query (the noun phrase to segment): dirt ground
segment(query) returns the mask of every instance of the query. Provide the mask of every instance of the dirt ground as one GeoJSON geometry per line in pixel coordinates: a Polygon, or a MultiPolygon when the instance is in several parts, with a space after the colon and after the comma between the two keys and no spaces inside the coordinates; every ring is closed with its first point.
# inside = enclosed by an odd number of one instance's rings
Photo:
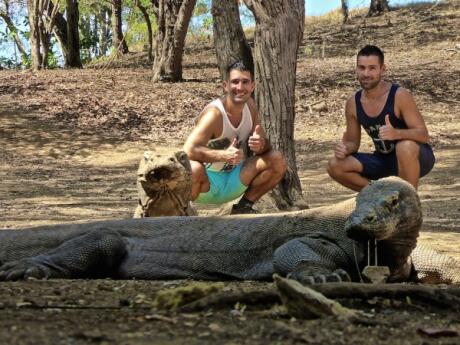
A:
{"type": "MultiPolygon", "coordinates": [[[[142,152],[147,149],[165,150],[173,147],[180,148],[201,108],[222,92],[212,46],[204,44],[201,48],[188,47],[185,54],[184,82],[176,84],[152,84],[144,54],[134,54],[121,61],[114,61],[78,71],[0,72],[0,228],[15,229],[52,223],[77,222],[131,217],[136,204],[135,173],[142,152]]],[[[330,180],[324,168],[344,127],[343,108],[346,99],[358,86],[354,76],[354,53],[364,43],[376,43],[385,50],[388,69],[387,79],[397,82],[412,91],[430,131],[437,162],[432,172],[421,180],[419,189],[424,215],[424,227],[419,241],[460,260],[460,119],[460,45],[459,40],[460,6],[458,1],[400,9],[373,20],[356,14],[344,28],[336,21],[308,22],[298,60],[295,140],[299,172],[305,197],[312,208],[349,198],[354,194],[330,180]]],[[[460,331],[460,316],[448,309],[440,309],[413,301],[379,299],[343,302],[370,313],[375,321],[373,326],[355,325],[329,318],[320,320],[294,320],[266,306],[225,308],[194,313],[177,313],[153,309],[151,303],[157,291],[192,284],[188,281],[158,282],[98,280],[86,281],[57,281],[0,283],[0,342],[6,344],[280,344],[460,344],[460,337],[424,336],[421,331],[429,329],[460,331]]],[[[269,288],[272,284],[252,282],[225,282],[225,291],[234,291],[269,288]]],[[[262,203],[257,206],[263,211],[271,210],[269,204],[262,203]]],[[[202,215],[214,212],[210,208],[198,210],[202,215]]],[[[370,150],[370,142],[365,140],[362,147],[370,150]]]]}

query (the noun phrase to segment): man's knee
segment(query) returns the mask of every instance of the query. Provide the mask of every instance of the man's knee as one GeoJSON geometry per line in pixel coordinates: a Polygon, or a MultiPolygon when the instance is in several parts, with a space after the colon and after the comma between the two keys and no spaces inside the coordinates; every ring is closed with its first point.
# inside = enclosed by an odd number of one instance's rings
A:
{"type": "Polygon", "coordinates": [[[203,164],[199,162],[195,161],[190,161],[191,167],[192,179],[192,183],[195,184],[200,184],[204,182],[207,178],[207,176],[205,168],[203,164]]]}
{"type": "Polygon", "coordinates": [[[410,158],[408,159],[415,158],[419,159],[418,158],[420,147],[418,143],[414,141],[410,140],[403,140],[396,143],[396,154],[398,158],[410,158]]]}
{"type": "Polygon", "coordinates": [[[276,173],[280,175],[284,175],[287,169],[287,162],[284,156],[281,152],[276,150],[273,150],[269,152],[270,162],[271,160],[271,165],[276,173]]]}
{"type": "Polygon", "coordinates": [[[259,156],[257,156],[250,158],[253,159],[254,167],[258,173],[265,171],[269,172],[278,176],[279,175],[284,176],[287,169],[287,162],[284,156],[280,151],[275,150],[271,150],[259,156]]]}
{"type": "Polygon", "coordinates": [[[329,176],[333,178],[339,174],[343,171],[343,160],[340,160],[335,157],[332,157],[329,161],[327,167],[327,172],[329,175],[329,176]]]}

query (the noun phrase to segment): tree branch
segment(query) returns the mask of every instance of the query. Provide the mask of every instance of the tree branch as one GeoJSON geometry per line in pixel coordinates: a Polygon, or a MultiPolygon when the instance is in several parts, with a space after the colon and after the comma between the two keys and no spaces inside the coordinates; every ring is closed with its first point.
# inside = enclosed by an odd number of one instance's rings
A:
{"type": "Polygon", "coordinates": [[[0,11],[0,16],[5,22],[7,26],[11,33],[15,43],[22,57],[22,59],[26,59],[27,57],[27,53],[20,37],[17,29],[10,17],[6,12],[2,11],[0,11]]]}

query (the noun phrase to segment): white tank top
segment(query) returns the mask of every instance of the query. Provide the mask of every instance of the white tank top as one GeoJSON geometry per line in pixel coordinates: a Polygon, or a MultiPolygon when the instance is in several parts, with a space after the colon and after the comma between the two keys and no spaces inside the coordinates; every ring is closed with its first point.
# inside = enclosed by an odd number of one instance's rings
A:
{"type": "MultiPolygon", "coordinates": [[[[220,137],[215,139],[222,139],[227,138],[232,143],[234,138],[237,138],[238,143],[238,147],[241,148],[245,146],[250,135],[252,130],[253,125],[251,113],[247,104],[244,105],[242,113],[242,118],[238,127],[234,127],[230,121],[221,99],[217,99],[209,104],[204,108],[214,107],[218,109],[222,115],[223,122],[223,126],[222,133],[220,137]]],[[[214,171],[229,171],[236,167],[232,165],[225,162],[215,162],[213,163],[208,163],[205,165],[207,169],[214,171]]]]}

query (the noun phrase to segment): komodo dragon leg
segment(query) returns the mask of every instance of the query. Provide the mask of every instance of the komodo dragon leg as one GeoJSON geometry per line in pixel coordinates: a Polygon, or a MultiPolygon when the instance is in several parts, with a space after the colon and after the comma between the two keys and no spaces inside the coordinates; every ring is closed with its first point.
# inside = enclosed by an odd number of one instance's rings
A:
{"type": "Polygon", "coordinates": [[[273,260],[274,272],[287,276],[296,280],[303,284],[310,284],[330,282],[336,282],[351,281],[349,274],[343,269],[347,269],[350,273],[350,263],[344,251],[334,243],[326,239],[303,237],[305,238],[294,239],[282,245],[275,251],[273,260]]]}
{"type": "Polygon", "coordinates": [[[110,277],[116,275],[118,267],[126,252],[126,243],[118,232],[108,229],[98,229],[68,240],[49,252],[32,257],[6,263],[0,267],[0,281],[8,281],[32,278],[42,279],[57,278],[79,278],[102,277],[110,277]]]}

